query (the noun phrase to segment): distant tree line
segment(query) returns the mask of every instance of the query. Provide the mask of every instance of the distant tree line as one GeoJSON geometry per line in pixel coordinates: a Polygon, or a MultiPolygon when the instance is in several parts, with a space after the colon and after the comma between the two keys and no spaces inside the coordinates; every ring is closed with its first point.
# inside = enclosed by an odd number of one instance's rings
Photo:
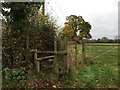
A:
{"type": "Polygon", "coordinates": [[[118,38],[110,39],[106,37],[101,37],[103,38],[93,39],[89,39],[85,41],[88,43],[116,43],[120,42],[120,39],[118,38]]]}

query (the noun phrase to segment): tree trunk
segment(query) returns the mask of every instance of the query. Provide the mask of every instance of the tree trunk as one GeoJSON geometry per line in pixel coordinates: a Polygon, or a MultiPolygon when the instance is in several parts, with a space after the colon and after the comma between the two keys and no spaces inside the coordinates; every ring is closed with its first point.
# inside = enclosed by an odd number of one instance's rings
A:
{"type": "Polygon", "coordinates": [[[76,64],[75,62],[76,68],[78,64],[77,57],[77,41],[75,41],[75,60],[76,64]]]}
{"type": "Polygon", "coordinates": [[[86,54],[85,45],[85,41],[86,40],[82,39],[82,60],[85,64],[86,60],[86,54]]]}

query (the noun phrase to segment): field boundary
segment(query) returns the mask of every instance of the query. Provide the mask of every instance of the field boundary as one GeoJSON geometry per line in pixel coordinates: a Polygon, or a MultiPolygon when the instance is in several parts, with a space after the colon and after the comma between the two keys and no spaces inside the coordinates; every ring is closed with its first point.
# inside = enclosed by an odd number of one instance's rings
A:
{"type": "Polygon", "coordinates": [[[119,43],[86,43],[87,46],[119,46],[119,43]]]}
{"type": "Polygon", "coordinates": [[[91,59],[94,60],[97,58],[98,58],[103,55],[113,50],[114,49],[118,48],[116,47],[114,48],[109,50],[93,58],[91,59]]]}

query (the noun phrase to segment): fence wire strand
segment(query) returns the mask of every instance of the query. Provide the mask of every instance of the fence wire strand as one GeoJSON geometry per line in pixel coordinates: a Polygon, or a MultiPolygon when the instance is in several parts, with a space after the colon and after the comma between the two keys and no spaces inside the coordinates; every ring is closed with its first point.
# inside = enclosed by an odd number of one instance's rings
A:
{"type": "Polygon", "coordinates": [[[95,59],[100,57],[100,56],[104,55],[109,52],[117,48],[118,47],[114,47],[114,48],[103,53],[91,59],[94,60],[95,60],[95,59]]]}

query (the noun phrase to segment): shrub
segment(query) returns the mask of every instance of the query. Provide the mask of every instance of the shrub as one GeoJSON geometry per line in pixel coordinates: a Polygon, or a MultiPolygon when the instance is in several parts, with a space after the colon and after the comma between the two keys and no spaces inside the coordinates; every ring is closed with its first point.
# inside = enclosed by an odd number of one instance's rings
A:
{"type": "Polygon", "coordinates": [[[24,86],[26,77],[25,76],[25,68],[21,67],[19,68],[12,68],[14,69],[5,68],[3,71],[3,87],[8,88],[15,88],[13,87],[18,88],[19,88],[24,86]]]}

